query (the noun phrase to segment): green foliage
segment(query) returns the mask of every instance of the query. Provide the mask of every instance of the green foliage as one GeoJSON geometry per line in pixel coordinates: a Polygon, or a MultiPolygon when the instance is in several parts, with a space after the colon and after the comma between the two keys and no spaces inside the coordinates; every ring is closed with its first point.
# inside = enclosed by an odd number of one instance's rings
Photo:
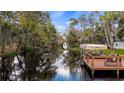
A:
{"type": "MultiPolygon", "coordinates": [[[[33,48],[38,47],[36,48],[40,47],[43,48],[44,46],[49,45],[53,47],[56,47],[58,43],[58,35],[60,34],[56,34],[56,30],[54,26],[51,22],[51,19],[48,12],[42,11],[43,12],[39,11],[22,11],[20,12],[16,11],[18,12],[14,11],[16,12],[11,12],[11,14],[8,12],[1,12],[1,14],[3,17],[1,23],[2,26],[5,23],[7,23],[7,27],[6,28],[5,26],[6,30],[9,24],[12,28],[13,29],[8,28],[9,30],[13,31],[12,34],[6,33],[11,37],[13,37],[13,39],[8,42],[11,42],[16,43],[20,43],[20,46],[27,47],[31,47],[33,48]],[[11,21],[11,19],[13,23],[14,22],[12,25],[11,21]],[[6,17],[7,19],[7,20],[5,19],[6,17]],[[9,17],[8,15],[9,13],[9,17]]],[[[5,40],[9,38],[5,37],[5,40]]]]}
{"type": "Polygon", "coordinates": [[[70,48],[69,51],[71,56],[75,57],[75,58],[79,59],[80,56],[81,55],[81,49],[79,47],[70,48]],[[78,58],[77,58],[78,57],[78,58]]]}
{"type": "Polygon", "coordinates": [[[66,35],[67,42],[70,48],[77,47],[79,47],[79,42],[77,32],[75,29],[70,29],[70,30],[67,36],[66,35]]]}
{"type": "MultiPolygon", "coordinates": [[[[110,49],[106,49],[101,51],[101,50],[90,50],[90,51],[87,51],[90,54],[95,56],[99,56],[99,55],[111,55],[111,50],[110,49]],[[100,52],[102,52],[100,53],[100,52]],[[102,53],[102,54],[101,54],[102,53]]],[[[115,49],[113,50],[114,54],[124,55],[124,49],[115,49]]]]}
{"type": "Polygon", "coordinates": [[[13,57],[17,56],[18,53],[14,51],[15,52],[10,52],[6,53],[6,56],[13,57]]]}
{"type": "Polygon", "coordinates": [[[123,40],[124,36],[124,12],[122,12],[121,15],[119,22],[119,30],[117,34],[118,38],[123,40]]]}
{"type": "Polygon", "coordinates": [[[74,18],[71,18],[70,21],[70,27],[72,28],[78,24],[78,20],[74,18]]]}
{"type": "Polygon", "coordinates": [[[25,47],[27,48],[22,48],[22,50],[25,50],[28,54],[28,52],[32,52],[33,48],[32,50],[32,47],[25,47]]]}
{"type": "MultiPolygon", "coordinates": [[[[124,55],[124,49],[114,49],[114,54],[117,54],[124,55]]],[[[111,50],[108,49],[103,51],[105,55],[110,55],[111,54],[111,50]]]]}
{"type": "MultiPolygon", "coordinates": [[[[57,32],[55,26],[52,24],[50,16],[48,12],[42,11],[11,11],[13,12],[5,11],[7,12],[1,11],[0,14],[0,45],[1,53],[5,54],[5,56],[10,57],[14,57],[18,55],[23,56],[24,58],[23,62],[21,62],[20,57],[18,57],[19,64],[21,68],[23,68],[21,63],[24,63],[25,64],[25,68],[22,74],[22,76],[24,79],[25,80],[33,80],[36,74],[36,67],[39,66],[42,70],[42,66],[47,66],[46,72],[51,68],[51,61],[52,60],[56,60],[55,59],[59,50],[60,44],[63,42],[60,40],[64,38],[58,33],[57,32]],[[11,48],[11,47],[15,49],[18,52],[11,52],[6,50],[6,48],[11,48]],[[49,54],[46,59],[45,54],[49,54]],[[54,57],[53,59],[52,57],[53,55],[54,57]],[[4,52],[8,51],[7,52],[7,53],[4,52]],[[51,60],[49,59],[51,58],[51,60]],[[50,55],[52,56],[49,56],[50,55]]],[[[3,62],[3,66],[7,63],[3,62]]],[[[11,61],[11,59],[9,63],[13,63],[11,61]]],[[[12,65],[10,65],[10,68],[12,68],[12,65]]],[[[5,70],[7,68],[6,66],[5,70]]],[[[3,68],[5,67],[1,67],[3,68]]],[[[4,73],[3,71],[2,73],[4,73]]],[[[4,77],[4,74],[3,75],[4,77]]]]}
{"type": "Polygon", "coordinates": [[[73,48],[69,48],[68,50],[70,55],[65,59],[68,60],[68,64],[74,63],[78,61],[79,59],[80,61],[81,53],[81,49],[79,47],[75,47],[73,48]]]}

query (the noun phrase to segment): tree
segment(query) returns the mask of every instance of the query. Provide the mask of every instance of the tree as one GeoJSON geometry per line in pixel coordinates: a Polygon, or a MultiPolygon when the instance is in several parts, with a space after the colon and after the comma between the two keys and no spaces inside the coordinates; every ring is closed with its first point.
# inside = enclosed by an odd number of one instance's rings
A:
{"type": "Polygon", "coordinates": [[[55,26],[52,24],[51,19],[48,12],[34,11],[36,12],[30,11],[25,11],[17,12],[19,11],[9,12],[2,12],[1,10],[0,15],[0,40],[1,52],[2,64],[0,69],[1,73],[0,74],[2,80],[8,80],[9,78],[9,76],[12,70],[11,69],[13,68],[12,65],[14,57],[17,56],[19,63],[19,65],[23,70],[22,76],[24,76],[24,80],[33,80],[36,75],[36,67],[40,65],[42,69],[42,66],[47,65],[47,66],[45,67],[50,68],[51,63],[49,60],[50,56],[42,57],[44,53],[47,53],[55,55],[58,51],[58,46],[59,44],[58,39],[59,35],[56,31],[55,26]],[[7,46],[8,47],[12,46],[15,44],[17,45],[16,52],[15,50],[13,51],[17,53],[15,54],[12,57],[9,53],[12,51],[5,51],[7,46]],[[18,54],[24,57],[23,63],[22,61],[18,55],[18,54]],[[25,68],[23,68],[22,63],[26,64],[25,65],[25,68]],[[44,60],[46,60],[47,61],[43,64],[44,60]],[[43,65],[41,65],[42,63],[43,65]],[[49,50],[51,51],[48,51],[49,50]],[[6,52],[8,53],[5,53],[6,52]]]}
{"type": "Polygon", "coordinates": [[[120,12],[120,21],[119,19],[118,29],[119,29],[117,33],[117,37],[121,40],[124,40],[124,12],[120,12]]]}
{"type": "Polygon", "coordinates": [[[101,21],[100,19],[101,23],[101,24],[105,32],[106,39],[108,47],[110,48],[112,52],[111,52],[113,55],[113,48],[115,39],[117,39],[118,25],[119,19],[120,21],[120,17],[118,13],[119,12],[104,12],[104,15],[100,17],[101,21]]]}
{"type": "Polygon", "coordinates": [[[70,28],[75,28],[76,25],[78,25],[78,20],[74,18],[72,18],[68,21],[70,21],[70,28]]]}
{"type": "Polygon", "coordinates": [[[7,39],[11,38],[12,29],[11,29],[13,22],[13,12],[7,12],[1,11],[0,14],[0,27],[1,39],[0,37],[1,43],[1,53],[3,54],[5,51],[5,45],[8,43],[6,42],[10,40],[7,39]]]}

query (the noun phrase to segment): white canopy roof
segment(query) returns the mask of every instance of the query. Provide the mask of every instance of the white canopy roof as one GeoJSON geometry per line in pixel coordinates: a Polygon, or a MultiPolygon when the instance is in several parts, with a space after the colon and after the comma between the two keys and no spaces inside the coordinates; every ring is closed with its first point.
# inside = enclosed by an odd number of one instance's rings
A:
{"type": "Polygon", "coordinates": [[[102,50],[107,49],[107,45],[101,44],[80,44],[80,48],[82,49],[89,50],[102,50]]]}

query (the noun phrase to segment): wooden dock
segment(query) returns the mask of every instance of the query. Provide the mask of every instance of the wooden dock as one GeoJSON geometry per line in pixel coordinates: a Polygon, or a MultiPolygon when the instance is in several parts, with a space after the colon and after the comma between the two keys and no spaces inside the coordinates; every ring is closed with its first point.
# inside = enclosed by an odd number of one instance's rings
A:
{"type": "Polygon", "coordinates": [[[110,64],[105,64],[110,62],[106,62],[107,58],[111,58],[108,56],[95,56],[87,55],[83,55],[83,61],[86,66],[92,71],[92,79],[94,79],[94,72],[97,71],[104,71],[102,70],[106,71],[104,70],[108,71],[106,70],[116,71],[117,79],[118,81],[119,77],[119,71],[123,70],[124,72],[124,60],[119,61],[121,60],[118,59],[122,59],[124,58],[124,56],[122,55],[116,58],[117,60],[118,58],[117,62],[114,62],[114,65],[110,64]]]}

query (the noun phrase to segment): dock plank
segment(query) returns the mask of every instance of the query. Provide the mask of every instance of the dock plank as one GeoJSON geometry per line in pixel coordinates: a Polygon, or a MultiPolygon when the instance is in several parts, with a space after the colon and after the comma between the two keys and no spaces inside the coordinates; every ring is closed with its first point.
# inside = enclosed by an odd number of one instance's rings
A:
{"type": "Polygon", "coordinates": [[[105,62],[105,59],[94,59],[93,63],[93,67],[92,64],[92,59],[89,59],[89,63],[86,59],[84,59],[84,63],[92,70],[124,70],[124,61],[121,62],[121,66],[117,67],[118,66],[106,66],[104,62],[105,62]]]}

